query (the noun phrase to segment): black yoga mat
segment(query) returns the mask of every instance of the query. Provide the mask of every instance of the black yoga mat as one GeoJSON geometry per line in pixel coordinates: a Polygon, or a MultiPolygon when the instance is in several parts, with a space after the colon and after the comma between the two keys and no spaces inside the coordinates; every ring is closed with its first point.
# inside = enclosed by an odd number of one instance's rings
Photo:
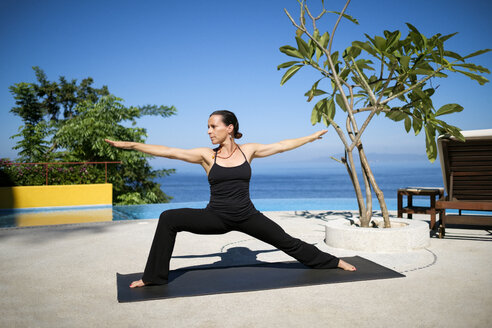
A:
{"type": "Polygon", "coordinates": [[[357,271],[351,272],[338,269],[311,269],[297,262],[263,263],[230,267],[186,268],[170,271],[169,276],[169,283],[165,285],[146,286],[141,288],[129,288],[130,282],[141,279],[142,273],[122,274],[117,273],[118,302],[132,302],[180,297],[239,292],[263,290],[292,287],[346,282],[404,277],[404,275],[361,257],[342,258],[357,267],[357,271]]]}

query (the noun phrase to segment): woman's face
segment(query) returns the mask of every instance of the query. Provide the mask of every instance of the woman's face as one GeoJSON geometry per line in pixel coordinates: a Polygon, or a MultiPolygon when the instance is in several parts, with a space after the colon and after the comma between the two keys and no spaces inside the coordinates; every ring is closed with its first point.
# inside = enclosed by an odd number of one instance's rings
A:
{"type": "Polygon", "coordinates": [[[224,142],[233,131],[233,125],[226,126],[222,120],[222,117],[219,115],[213,115],[209,117],[208,124],[208,134],[211,140],[212,144],[220,144],[224,142]]]}

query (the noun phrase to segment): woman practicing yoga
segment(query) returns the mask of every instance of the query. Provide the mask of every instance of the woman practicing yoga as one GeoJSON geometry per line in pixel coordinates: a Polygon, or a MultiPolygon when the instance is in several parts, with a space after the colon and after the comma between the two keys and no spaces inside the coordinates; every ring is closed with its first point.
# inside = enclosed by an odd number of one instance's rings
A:
{"type": "Polygon", "coordinates": [[[155,156],[181,160],[202,165],[207,174],[210,185],[210,201],[205,209],[196,209],[184,208],[164,211],[160,216],[142,280],[131,282],[130,288],[140,287],[150,284],[167,284],[170,262],[177,232],[184,231],[200,234],[221,234],[235,230],[248,234],[283,251],[308,267],[323,269],[328,268],[339,268],[350,271],[356,271],[355,267],[342,260],[320,250],[316,247],[290,236],[277,224],[256,210],[249,197],[249,184],[251,176],[250,162],[255,158],[267,157],[282,152],[294,149],[314,140],[320,139],[326,130],[319,131],[309,136],[285,140],[271,144],[250,143],[241,145],[236,144],[235,139],[241,138],[237,118],[231,111],[214,111],[208,119],[208,134],[213,145],[220,145],[214,149],[208,148],[182,149],[131,142],[105,140],[111,145],[120,148],[140,151],[155,156]]]}

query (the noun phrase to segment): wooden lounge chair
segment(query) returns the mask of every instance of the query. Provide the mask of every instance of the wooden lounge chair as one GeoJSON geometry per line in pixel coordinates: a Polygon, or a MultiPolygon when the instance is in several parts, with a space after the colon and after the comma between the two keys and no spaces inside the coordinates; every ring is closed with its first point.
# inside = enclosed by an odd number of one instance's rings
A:
{"type": "Polygon", "coordinates": [[[474,213],[470,214],[469,211],[492,211],[492,129],[482,130],[462,131],[462,135],[466,138],[466,142],[461,142],[452,137],[442,136],[438,138],[438,148],[446,195],[436,202],[436,209],[440,211],[439,238],[444,237],[446,224],[457,224],[481,226],[492,226],[492,215],[478,215],[474,213]],[[459,210],[458,214],[447,214],[445,209],[452,209],[459,210]],[[467,211],[467,214],[462,214],[462,211],[467,211]]]}

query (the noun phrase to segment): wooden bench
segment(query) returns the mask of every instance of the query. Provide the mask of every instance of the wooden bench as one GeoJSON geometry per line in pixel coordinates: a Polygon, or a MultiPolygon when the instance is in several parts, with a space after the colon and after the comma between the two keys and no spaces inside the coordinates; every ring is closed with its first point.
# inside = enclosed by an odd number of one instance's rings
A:
{"type": "Polygon", "coordinates": [[[451,137],[439,137],[438,145],[444,184],[446,195],[436,202],[436,209],[440,211],[439,234],[440,238],[444,237],[446,224],[454,224],[478,226],[492,226],[492,215],[462,214],[462,211],[492,211],[492,129],[484,130],[462,131],[462,135],[466,138],[466,142],[461,142],[451,137]],[[458,210],[458,214],[446,214],[447,209],[458,210]]]}

